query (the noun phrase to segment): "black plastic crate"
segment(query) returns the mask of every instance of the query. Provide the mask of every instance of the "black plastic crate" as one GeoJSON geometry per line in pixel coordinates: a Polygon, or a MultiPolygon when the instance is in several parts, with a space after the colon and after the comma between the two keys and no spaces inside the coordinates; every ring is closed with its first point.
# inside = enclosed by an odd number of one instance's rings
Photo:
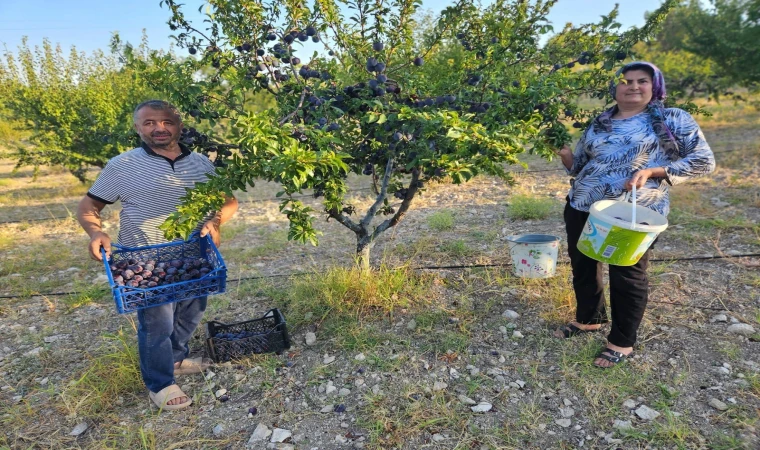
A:
{"type": "Polygon", "coordinates": [[[213,321],[205,323],[206,343],[206,350],[209,357],[216,362],[223,362],[244,357],[250,354],[254,354],[278,352],[290,348],[290,342],[285,319],[281,312],[276,308],[270,310],[261,318],[230,324],[213,321]]]}

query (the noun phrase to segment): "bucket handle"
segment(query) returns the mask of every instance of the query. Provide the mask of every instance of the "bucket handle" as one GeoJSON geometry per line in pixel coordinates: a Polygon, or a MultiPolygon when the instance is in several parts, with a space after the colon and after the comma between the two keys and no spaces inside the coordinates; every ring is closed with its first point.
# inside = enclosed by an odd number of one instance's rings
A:
{"type": "Polygon", "coordinates": [[[632,186],[631,199],[632,197],[632,220],[631,224],[634,228],[637,224],[636,219],[636,186],[634,183],[632,186]]]}

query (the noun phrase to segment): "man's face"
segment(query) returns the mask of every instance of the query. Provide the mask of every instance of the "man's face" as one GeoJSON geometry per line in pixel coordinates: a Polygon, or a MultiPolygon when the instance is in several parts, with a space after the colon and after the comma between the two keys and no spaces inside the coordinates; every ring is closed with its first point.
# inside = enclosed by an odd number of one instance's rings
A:
{"type": "Polygon", "coordinates": [[[135,123],[135,129],[142,140],[152,148],[166,148],[177,143],[181,134],[182,124],[180,118],[168,110],[154,109],[150,107],[144,107],[137,112],[135,123]]]}

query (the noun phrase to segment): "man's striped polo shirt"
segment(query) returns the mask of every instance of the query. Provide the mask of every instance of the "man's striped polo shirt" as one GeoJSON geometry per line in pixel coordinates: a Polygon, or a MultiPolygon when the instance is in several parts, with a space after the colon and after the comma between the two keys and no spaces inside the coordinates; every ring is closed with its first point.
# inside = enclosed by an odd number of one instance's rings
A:
{"type": "Polygon", "coordinates": [[[131,247],[153,245],[166,242],[162,231],[158,228],[170,214],[176,212],[181,197],[186,194],[186,189],[193,188],[196,183],[209,180],[207,174],[214,173],[214,166],[206,156],[193,152],[181,145],[181,154],[173,161],[155,152],[146,144],[142,142],[142,146],[123,153],[111,159],[104,168],[87,194],[91,198],[109,205],[119,200],[122,204],[118,241],[120,245],[131,247]]]}

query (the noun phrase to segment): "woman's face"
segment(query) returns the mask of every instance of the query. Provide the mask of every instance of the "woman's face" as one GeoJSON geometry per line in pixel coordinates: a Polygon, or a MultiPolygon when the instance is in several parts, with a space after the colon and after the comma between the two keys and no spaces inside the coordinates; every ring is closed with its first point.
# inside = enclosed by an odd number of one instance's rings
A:
{"type": "Polygon", "coordinates": [[[653,88],[652,83],[652,78],[645,70],[630,70],[623,74],[623,79],[618,84],[616,88],[616,94],[615,99],[619,106],[636,107],[644,107],[651,101],[653,88]]]}

